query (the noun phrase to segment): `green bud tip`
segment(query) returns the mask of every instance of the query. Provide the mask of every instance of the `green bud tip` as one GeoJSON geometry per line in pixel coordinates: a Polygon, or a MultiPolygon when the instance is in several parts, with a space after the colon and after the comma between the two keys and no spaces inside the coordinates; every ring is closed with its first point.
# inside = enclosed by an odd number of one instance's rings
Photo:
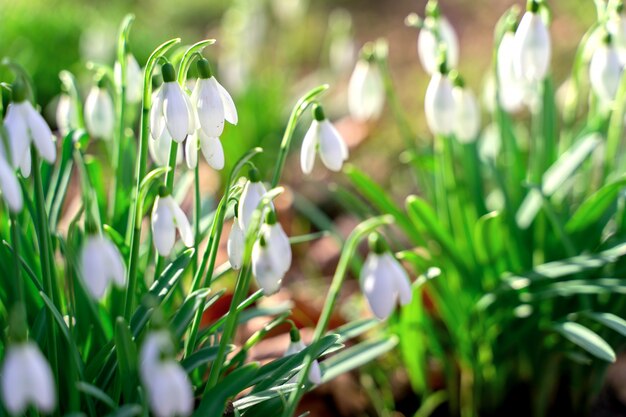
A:
{"type": "Polygon", "coordinates": [[[170,195],[170,193],[168,189],[165,185],[161,185],[158,190],[158,193],[159,197],[166,197],[170,195]]]}
{"type": "Polygon", "coordinates": [[[271,225],[273,225],[277,223],[277,217],[275,212],[273,211],[275,210],[269,210],[266,215],[266,224],[271,225]]]}
{"type": "Polygon", "coordinates": [[[98,78],[96,82],[97,86],[99,89],[103,89],[106,88],[106,77],[102,76],[98,78]]]}
{"type": "Polygon", "coordinates": [[[376,232],[370,234],[368,238],[368,242],[370,250],[377,254],[382,254],[389,250],[387,244],[380,234],[376,232]]]}
{"type": "Polygon", "coordinates": [[[362,48],[360,54],[360,58],[370,63],[374,62],[376,57],[374,44],[371,42],[367,42],[362,48]]]}
{"type": "Polygon", "coordinates": [[[261,247],[265,247],[267,244],[266,240],[264,235],[261,235],[259,238],[259,243],[261,247]]]}
{"type": "Polygon", "coordinates": [[[450,77],[453,81],[453,85],[457,87],[464,88],[465,86],[465,82],[462,76],[460,75],[458,71],[454,70],[453,70],[451,71],[450,72],[450,77]]]}
{"type": "Polygon", "coordinates": [[[606,45],[611,45],[612,41],[612,36],[608,31],[604,33],[603,39],[603,43],[606,45]]]}
{"type": "Polygon", "coordinates": [[[236,200],[233,208],[234,216],[235,219],[239,218],[238,217],[238,206],[239,202],[237,201],[236,200]]]}
{"type": "Polygon", "coordinates": [[[621,14],[624,8],[624,4],[623,1],[619,1],[617,4],[615,9],[618,14],[621,14]]]}
{"type": "Polygon", "coordinates": [[[205,59],[204,58],[197,61],[197,67],[200,79],[208,79],[212,77],[212,73],[209,62],[205,59]]]}
{"type": "Polygon", "coordinates": [[[448,74],[449,70],[447,63],[447,49],[445,45],[444,44],[440,44],[438,54],[438,68],[440,73],[444,75],[448,74]]]}
{"type": "Polygon", "coordinates": [[[534,13],[537,13],[539,10],[540,2],[536,0],[528,0],[527,5],[527,11],[534,13]]]}
{"type": "Polygon", "coordinates": [[[25,306],[21,302],[17,302],[11,309],[9,317],[9,335],[12,341],[17,342],[26,342],[28,334],[27,320],[27,316],[25,306]]]}
{"type": "Polygon", "coordinates": [[[175,82],[176,80],[176,72],[172,64],[168,62],[162,65],[161,70],[164,82],[175,82]]]}
{"type": "Polygon", "coordinates": [[[297,327],[296,328],[294,324],[290,330],[290,338],[291,342],[295,343],[300,341],[301,339],[300,333],[297,327]]]}
{"type": "Polygon", "coordinates": [[[252,167],[253,168],[250,168],[248,177],[251,182],[254,183],[260,182],[260,174],[258,170],[256,168],[252,167]]]}
{"type": "Polygon", "coordinates": [[[425,9],[425,13],[426,17],[439,18],[440,16],[440,11],[437,0],[429,0],[427,4],[425,9]]]}
{"type": "Polygon", "coordinates": [[[14,82],[12,86],[12,100],[16,103],[20,103],[26,101],[27,97],[27,90],[26,85],[22,79],[19,76],[14,82]]]}
{"type": "Polygon", "coordinates": [[[325,116],[322,106],[319,104],[315,104],[313,107],[313,115],[314,119],[318,121],[322,121],[326,119],[325,116]]]}

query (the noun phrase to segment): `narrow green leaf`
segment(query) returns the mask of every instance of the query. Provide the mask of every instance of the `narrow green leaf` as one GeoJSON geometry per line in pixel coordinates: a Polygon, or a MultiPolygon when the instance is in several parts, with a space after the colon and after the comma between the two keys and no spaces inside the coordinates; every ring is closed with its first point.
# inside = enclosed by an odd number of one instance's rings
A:
{"type": "Polygon", "coordinates": [[[388,352],[398,344],[398,337],[394,335],[375,340],[362,343],[347,349],[324,361],[320,365],[322,369],[322,379],[323,383],[330,381],[340,375],[357,368],[388,352]]]}
{"type": "Polygon", "coordinates": [[[616,358],[615,352],[607,342],[594,332],[587,328],[575,322],[565,322],[563,323],[557,323],[553,324],[553,330],[557,332],[592,355],[602,360],[609,362],[615,362],[616,358]]]}
{"type": "MultiPolygon", "coordinates": [[[[207,346],[209,347],[204,347],[195,352],[183,360],[181,364],[187,373],[190,373],[201,366],[208,364],[216,358],[219,350],[219,346],[207,346]]],[[[228,345],[226,349],[227,354],[231,352],[235,349],[235,345],[228,345]]]]}
{"type": "Polygon", "coordinates": [[[104,392],[99,388],[91,384],[81,381],[76,384],[76,388],[80,391],[100,401],[105,404],[112,409],[116,409],[117,405],[109,395],[104,392]]]}
{"type": "Polygon", "coordinates": [[[626,176],[614,182],[605,185],[586,199],[583,202],[574,213],[565,226],[566,231],[570,233],[575,233],[583,231],[590,226],[596,224],[599,220],[609,209],[615,202],[620,191],[626,187],[626,176]]]}
{"type": "Polygon", "coordinates": [[[116,321],[115,330],[115,346],[117,354],[119,373],[119,378],[121,382],[126,401],[132,400],[135,394],[138,380],[137,375],[138,364],[137,349],[130,332],[130,329],[123,317],[118,317],[116,321]]]}
{"type": "Polygon", "coordinates": [[[587,312],[582,314],[592,319],[617,332],[623,336],[626,336],[626,321],[620,317],[612,313],[600,312],[587,312]]]}

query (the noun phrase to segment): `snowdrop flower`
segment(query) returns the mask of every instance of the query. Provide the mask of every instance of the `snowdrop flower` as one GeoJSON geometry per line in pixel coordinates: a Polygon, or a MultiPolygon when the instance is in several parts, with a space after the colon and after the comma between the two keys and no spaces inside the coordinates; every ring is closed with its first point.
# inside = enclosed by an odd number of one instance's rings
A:
{"type": "Polygon", "coordinates": [[[181,239],[185,246],[189,247],[193,246],[194,240],[192,230],[188,220],[184,213],[169,193],[165,187],[161,187],[159,194],[154,204],[151,221],[154,244],[160,256],[169,256],[175,243],[176,237],[176,229],[179,232],[181,239]]]}
{"type": "Polygon", "coordinates": [[[356,119],[362,121],[377,119],[380,115],[383,109],[385,98],[385,94],[383,80],[377,65],[371,52],[368,57],[363,57],[358,60],[349,82],[348,89],[348,107],[351,115],[356,119]]]}
{"type": "Polygon", "coordinates": [[[189,136],[185,144],[185,153],[186,163],[189,169],[194,169],[197,165],[198,146],[200,148],[205,159],[209,165],[214,169],[219,170],[223,169],[225,161],[223,147],[218,137],[213,137],[207,136],[201,129],[197,129],[193,135],[189,136]]]}
{"type": "Polygon", "coordinates": [[[527,11],[523,16],[515,33],[514,58],[514,69],[520,78],[531,84],[542,81],[545,77],[549,67],[551,52],[550,36],[547,27],[539,13],[540,0],[529,0],[527,6],[527,11]]]}
{"type": "MultiPolygon", "coordinates": [[[[244,233],[240,227],[237,218],[235,218],[232,225],[227,243],[227,252],[230,264],[233,270],[239,270],[242,266],[243,262],[243,258],[245,247],[245,237],[244,233]]],[[[235,208],[235,213],[237,210],[235,208]]]]}
{"type": "Polygon", "coordinates": [[[469,143],[475,141],[478,135],[480,128],[480,111],[476,97],[470,89],[464,87],[464,83],[460,77],[455,78],[455,85],[453,89],[454,106],[456,113],[454,125],[454,130],[455,136],[460,143],[469,143]]]}
{"type": "Polygon", "coordinates": [[[508,112],[516,112],[522,109],[524,104],[525,90],[525,84],[514,69],[515,47],[515,40],[514,27],[510,30],[505,32],[498,47],[497,54],[497,66],[496,70],[498,79],[498,95],[497,97],[502,108],[508,112]]]}
{"type": "Polygon", "coordinates": [[[258,285],[262,288],[265,295],[270,295],[276,293],[279,289],[284,276],[291,266],[292,254],[290,243],[288,238],[281,226],[277,221],[274,211],[270,210],[267,216],[266,222],[260,229],[259,238],[254,244],[252,252],[252,271],[257,281],[258,285]]]}
{"type": "MultiPolygon", "coordinates": [[[[138,103],[141,101],[143,93],[143,76],[141,68],[135,57],[130,52],[126,56],[126,83],[125,87],[126,95],[126,101],[130,103],[138,103]]],[[[122,84],[121,67],[120,63],[116,60],[114,70],[114,77],[116,85],[120,86],[122,84]]]]}
{"type": "Polygon", "coordinates": [[[121,254],[116,245],[103,235],[94,235],[88,237],[82,249],[80,257],[80,267],[81,275],[87,289],[92,296],[97,299],[101,299],[104,295],[106,290],[111,282],[121,289],[126,283],[126,274],[124,262],[121,254]]]}
{"type": "Polygon", "coordinates": [[[11,153],[11,160],[14,166],[19,166],[22,173],[26,178],[30,175],[31,167],[31,161],[30,146],[32,142],[43,159],[50,163],[54,163],[56,156],[56,149],[53,134],[43,118],[26,98],[26,88],[22,81],[18,79],[13,85],[13,101],[8,107],[4,123],[8,134],[11,153]]]}
{"type": "Polygon", "coordinates": [[[16,213],[21,211],[23,206],[23,200],[21,188],[16,175],[13,169],[9,164],[2,149],[2,145],[0,143],[0,191],[2,194],[3,198],[12,212],[16,213]]]}
{"type": "Polygon", "coordinates": [[[179,143],[183,141],[189,135],[194,134],[196,127],[196,117],[189,98],[177,82],[174,67],[169,63],[162,65],[163,84],[156,93],[153,99],[152,106],[150,113],[150,127],[151,133],[154,138],[160,137],[164,129],[167,129],[172,139],[179,143]]]}
{"type": "Polygon", "coordinates": [[[611,35],[616,49],[620,58],[620,62],[624,65],[626,64],[626,17],[623,11],[623,2],[619,2],[615,10],[611,13],[607,22],[607,30],[611,35]]]}
{"type": "Polygon", "coordinates": [[[399,300],[402,305],[408,304],[411,300],[412,296],[412,292],[408,275],[399,263],[389,251],[382,239],[377,233],[370,236],[370,252],[361,271],[360,279],[362,290],[374,315],[381,320],[386,319],[391,313],[399,300]]]}
{"type": "Polygon", "coordinates": [[[6,409],[13,415],[23,415],[30,404],[34,405],[38,410],[44,413],[51,413],[56,407],[56,395],[53,376],[50,366],[36,344],[29,342],[19,342],[8,347],[1,373],[2,395],[6,409]]]}
{"type": "Polygon", "coordinates": [[[251,220],[252,214],[256,209],[267,191],[260,180],[259,172],[253,167],[249,172],[249,179],[244,185],[238,205],[237,214],[237,219],[241,230],[246,232],[251,220]]]}
{"type": "Polygon", "coordinates": [[[184,369],[173,357],[174,349],[170,336],[165,330],[151,332],[144,341],[140,354],[141,359],[140,372],[143,383],[146,388],[151,409],[153,414],[158,417],[188,416],[192,413],[194,404],[192,385],[184,369]]]}
{"type": "Polygon", "coordinates": [[[322,108],[319,104],[314,106],[313,111],[314,119],[303,140],[301,151],[301,167],[304,174],[311,174],[314,165],[316,152],[319,150],[320,159],[325,166],[332,171],[340,171],[343,165],[344,161],[348,159],[348,148],[340,134],[332,124],[326,118],[322,108]]]}
{"type": "Polygon", "coordinates": [[[424,23],[424,28],[420,31],[417,42],[417,50],[420,61],[424,69],[428,74],[433,75],[437,72],[439,53],[441,46],[445,47],[447,64],[453,69],[457,66],[459,58],[459,46],[457,36],[452,26],[444,16],[441,16],[437,1],[429,0],[426,7],[426,17],[424,23]]]}
{"type": "Polygon", "coordinates": [[[62,93],[59,98],[56,110],[56,121],[59,132],[63,136],[67,135],[72,130],[77,129],[79,125],[77,109],[75,103],[69,94],[62,93]]]}
{"type": "MultiPolygon", "coordinates": [[[[290,332],[290,344],[285,352],[284,357],[296,354],[300,352],[307,347],[301,339],[299,331],[295,328],[292,328],[290,332]]],[[[317,385],[322,382],[322,375],[318,360],[313,360],[309,369],[308,378],[311,383],[317,385]]],[[[296,383],[297,377],[296,375],[289,380],[289,383],[296,383]]]]}
{"type": "Polygon", "coordinates": [[[115,113],[113,101],[109,93],[104,85],[104,79],[100,79],[97,86],[92,87],[86,99],[84,112],[85,116],[85,123],[90,136],[106,140],[110,140],[113,136],[115,125],[115,113]]]}
{"type": "Polygon", "coordinates": [[[433,135],[448,135],[452,133],[454,128],[454,122],[456,114],[452,83],[449,79],[445,60],[442,56],[443,61],[440,65],[439,71],[434,73],[427,88],[424,101],[426,121],[433,135]]]}
{"type": "Polygon", "coordinates": [[[622,68],[616,48],[615,48],[610,34],[606,34],[603,43],[594,50],[590,63],[589,72],[589,78],[591,86],[594,92],[600,99],[604,103],[611,103],[615,98],[620,82],[622,72],[622,68]]]}
{"type": "MultiPolygon", "coordinates": [[[[148,142],[148,146],[151,158],[159,166],[164,167],[169,165],[169,157],[172,140],[167,129],[163,129],[161,135],[157,138],[153,138],[148,142]]],[[[177,147],[176,165],[180,164],[183,160],[183,153],[181,148],[177,147]]]]}

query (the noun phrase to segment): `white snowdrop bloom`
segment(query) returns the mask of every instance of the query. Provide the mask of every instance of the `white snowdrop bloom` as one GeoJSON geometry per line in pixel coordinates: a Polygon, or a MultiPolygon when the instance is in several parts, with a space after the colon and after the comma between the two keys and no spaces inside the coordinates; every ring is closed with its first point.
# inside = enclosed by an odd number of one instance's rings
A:
{"type": "MultiPolygon", "coordinates": [[[[452,84],[448,76],[446,71],[434,73],[427,88],[424,101],[426,121],[433,135],[448,135],[453,132],[456,113],[452,84]]],[[[441,66],[445,67],[445,64],[441,66]]]]}
{"type": "Polygon", "coordinates": [[[225,120],[234,125],[238,124],[238,115],[233,101],[230,95],[212,74],[208,61],[205,59],[200,59],[197,64],[199,77],[192,93],[191,101],[198,117],[199,126],[206,136],[213,138],[219,138],[223,131],[225,120]]]}
{"type": "Polygon", "coordinates": [[[403,305],[408,304],[412,298],[412,291],[408,275],[397,260],[394,257],[383,245],[380,237],[370,240],[371,251],[366,259],[361,271],[360,280],[362,291],[366,297],[371,310],[378,319],[383,320],[389,316],[395,307],[398,301],[403,305]]]}
{"type": "MultiPolygon", "coordinates": [[[[134,56],[130,52],[126,56],[126,101],[130,103],[138,103],[142,100],[143,90],[143,75],[141,67],[134,56]]],[[[120,63],[116,60],[114,70],[114,76],[116,85],[121,85],[122,81],[120,63]]]]}
{"type": "Polygon", "coordinates": [[[54,163],[56,156],[56,152],[55,139],[50,129],[43,118],[26,98],[26,88],[22,82],[18,80],[13,84],[13,101],[8,107],[4,123],[6,129],[8,134],[11,154],[11,160],[14,166],[19,166],[22,173],[27,178],[30,174],[31,162],[30,146],[32,142],[43,159],[50,163],[54,163]]]}
{"type": "Polygon", "coordinates": [[[124,262],[121,254],[119,250],[112,241],[102,235],[95,235],[88,237],[82,249],[80,257],[80,270],[83,281],[87,289],[92,296],[97,299],[102,299],[110,283],[122,288],[126,283],[126,272],[124,262]]]}
{"type": "Polygon", "coordinates": [[[78,128],[78,117],[76,105],[70,95],[66,94],[61,94],[58,101],[56,111],[56,119],[57,127],[61,135],[63,136],[67,135],[70,131],[78,128]]]}
{"type": "Polygon", "coordinates": [[[525,89],[525,84],[520,78],[514,69],[515,47],[515,35],[513,31],[507,31],[503,36],[497,50],[497,60],[498,94],[497,98],[502,108],[508,112],[516,112],[522,109],[524,105],[525,89]]]}
{"type": "Polygon", "coordinates": [[[242,230],[239,225],[238,219],[234,219],[230,232],[227,243],[227,252],[230,264],[233,270],[238,270],[242,267],[243,261],[243,257],[245,249],[245,236],[242,230]]]}
{"type": "Polygon", "coordinates": [[[472,91],[460,85],[453,87],[453,96],[455,103],[454,107],[456,112],[454,127],[455,136],[460,143],[470,143],[476,140],[480,129],[480,109],[476,97],[472,91]]]}
{"type": "Polygon", "coordinates": [[[260,180],[260,176],[257,170],[253,168],[249,173],[249,179],[244,186],[239,200],[237,214],[237,219],[239,223],[239,226],[245,233],[251,221],[252,215],[257,208],[263,197],[267,191],[264,185],[260,180]]]}
{"type": "MultiPolygon", "coordinates": [[[[152,137],[148,144],[150,155],[155,164],[164,167],[169,165],[169,157],[172,140],[167,129],[163,129],[160,136],[157,138],[152,137]]],[[[176,165],[182,164],[183,158],[183,150],[179,147],[177,147],[176,165]]]]}
{"type": "Polygon", "coordinates": [[[357,62],[354,71],[351,76],[348,87],[348,106],[350,113],[355,119],[363,121],[377,119],[382,112],[385,100],[385,96],[384,85],[380,70],[375,62],[371,59],[360,58],[357,62]]]}
{"type": "Polygon", "coordinates": [[[160,191],[153,208],[151,221],[154,244],[160,256],[168,256],[170,255],[176,240],[176,229],[179,232],[181,239],[185,246],[189,247],[193,246],[194,240],[192,230],[189,222],[184,213],[168,192],[163,187],[160,191]]]}
{"type": "Polygon", "coordinates": [[[23,415],[30,404],[34,405],[38,410],[44,413],[50,413],[56,408],[56,393],[52,371],[47,361],[40,351],[37,345],[31,342],[22,342],[8,346],[1,373],[2,395],[5,407],[12,415],[23,415]]]}
{"type": "Polygon", "coordinates": [[[2,194],[3,198],[12,212],[16,213],[22,211],[23,203],[22,191],[18,180],[16,174],[7,161],[1,144],[0,145],[0,191],[2,194]]]}
{"type": "Polygon", "coordinates": [[[620,82],[622,71],[622,66],[616,49],[614,46],[610,35],[607,35],[603,43],[595,49],[591,58],[589,69],[589,78],[591,86],[594,92],[603,103],[611,103],[615,98],[620,82]]]}
{"type": "Polygon", "coordinates": [[[319,155],[322,162],[329,170],[337,172],[341,170],[344,162],[348,159],[349,153],[347,145],[342,137],[333,125],[325,116],[321,106],[317,105],[313,108],[314,119],[303,140],[301,151],[301,168],[304,174],[310,174],[313,170],[316,154],[319,149],[319,155]]]}
{"type": "Polygon", "coordinates": [[[551,53],[551,43],[548,29],[539,12],[539,3],[535,0],[531,0],[528,5],[527,11],[523,16],[515,33],[514,55],[514,69],[520,78],[531,84],[542,81],[545,77],[549,68],[551,53]]]}
{"type": "Polygon", "coordinates": [[[174,350],[170,336],[166,331],[156,331],[149,334],[143,343],[140,355],[141,360],[140,369],[141,378],[146,389],[151,410],[154,415],[160,417],[188,416],[192,413],[194,404],[192,385],[185,371],[179,363],[172,358],[174,350]]]}
{"type": "Polygon", "coordinates": [[[189,136],[185,144],[185,157],[186,163],[189,169],[194,169],[197,165],[198,146],[200,148],[205,159],[209,165],[214,169],[219,170],[223,169],[225,163],[224,152],[219,137],[215,137],[207,136],[202,129],[197,129],[193,135],[189,136]]]}
{"type": "Polygon", "coordinates": [[[616,49],[620,58],[620,62],[624,65],[626,64],[626,17],[623,11],[623,5],[621,5],[619,9],[613,12],[607,21],[607,29],[611,35],[616,49]]]}
{"type": "Polygon", "coordinates": [[[440,15],[440,12],[436,1],[429,1],[426,7],[425,27],[419,32],[417,43],[417,50],[420,61],[424,69],[428,74],[432,75],[437,72],[439,59],[440,48],[445,46],[446,56],[446,61],[451,68],[457,68],[459,57],[459,44],[457,36],[452,26],[449,22],[446,17],[440,15]]]}
{"type": "Polygon", "coordinates": [[[86,127],[91,136],[100,139],[109,140],[113,137],[115,126],[115,113],[113,101],[109,93],[102,83],[102,79],[97,86],[92,87],[86,99],[84,113],[86,127]]]}
{"type": "Polygon", "coordinates": [[[275,213],[271,210],[268,214],[266,223],[260,228],[259,239],[254,243],[252,254],[252,272],[256,279],[258,284],[263,290],[265,295],[271,295],[278,291],[281,283],[284,276],[291,266],[292,254],[290,243],[286,234],[276,219],[275,213]]]}
{"type": "MultiPolygon", "coordinates": [[[[290,344],[285,352],[284,357],[296,354],[300,352],[306,348],[306,346],[300,337],[298,330],[291,332],[291,340],[290,344]]],[[[311,364],[309,369],[308,378],[311,383],[317,385],[322,382],[322,374],[319,362],[315,359],[311,364]]],[[[297,383],[297,375],[296,375],[290,379],[289,383],[297,383]]]]}
{"type": "Polygon", "coordinates": [[[176,142],[181,143],[189,135],[194,134],[196,127],[196,117],[190,99],[177,82],[174,67],[169,63],[162,65],[162,73],[164,82],[154,96],[150,113],[150,129],[153,137],[156,138],[160,136],[163,129],[167,129],[170,135],[176,142]]]}

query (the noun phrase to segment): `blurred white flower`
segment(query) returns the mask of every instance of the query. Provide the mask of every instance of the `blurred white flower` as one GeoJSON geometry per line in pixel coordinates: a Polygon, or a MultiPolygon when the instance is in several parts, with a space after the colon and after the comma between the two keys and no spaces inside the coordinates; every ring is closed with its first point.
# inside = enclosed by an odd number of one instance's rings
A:
{"type": "Polygon", "coordinates": [[[271,210],[268,214],[266,223],[261,227],[258,240],[254,243],[252,254],[252,271],[260,288],[262,288],[265,295],[271,295],[278,291],[281,283],[284,276],[291,266],[292,254],[290,243],[288,238],[281,226],[276,220],[275,213],[271,210]]]}
{"type": "Polygon", "coordinates": [[[429,1],[426,7],[426,17],[424,23],[424,28],[420,30],[417,42],[417,50],[420,61],[424,69],[428,74],[432,75],[437,72],[439,59],[440,48],[444,47],[446,52],[446,61],[450,68],[457,68],[459,57],[459,45],[457,36],[452,26],[449,22],[446,17],[441,15],[436,1],[429,1]]]}
{"type": "Polygon", "coordinates": [[[497,51],[497,78],[498,76],[497,98],[502,108],[508,112],[516,112],[522,109],[524,104],[525,90],[525,84],[514,69],[515,47],[515,34],[511,31],[507,31],[502,38],[497,51]]]}
{"type": "Polygon", "coordinates": [[[460,85],[453,87],[453,97],[455,102],[455,106],[456,115],[454,125],[454,130],[455,136],[460,143],[470,143],[475,141],[480,130],[480,109],[475,95],[471,90],[460,85]]]}
{"type": "Polygon", "coordinates": [[[251,220],[252,215],[258,206],[261,200],[267,191],[260,179],[259,172],[255,169],[251,169],[249,173],[249,180],[247,180],[244,186],[239,200],[238,207],[237,219],[239,223],[239,227],[245,232],[246,232],[251,220]]]}
{"type": "Polygon", "coordinates": [[[315,156],[318,150],[321,161],[326,167],[332,171],[340,171],[343,165],[344,161],[348,159],[349,153],[348,148],[340,134],[332,124],[326,118],[321,106],[317,105],[313,109],[314,119],[303,140],[301,151],[301,167],[304,174],[309,174],[312,172],[315,160],[315,156]]]}
{"type": "Polygon", "coordinates": [[[443,73],[438,71],[433,74],[426,91],[424,103],[426,120],[430,130],[433,135],[448,135],[452,133],[454,128],[456,114],[454,97],[452,84],[446,72],[443,73]]]}
{"type": "Polygon", "coordinates": [[[351,76],[348,87],[348,106],[350,113],[355,119],[363,121],[377,119],[380,115],[384,107],[385,97],[384,83],[377,64],[370,59],[361,58],[357,62],[354,71],[351,76]]]}
{"type": "Polygon", "coordinates": [[[140,372],[143,383],[147,390],[150,407],[153,414],[158,417],[188,416],[192,413],[194,404],[192,385],[185,371],[179,363],[172,357],[174,350],[170,336],[166,331],[156,331],[148,334],[143,344],[140,355],[141,360],[140,372]]]}
{"type": "Polygon", "coordinates": [[[194,169],[197,165],[197,160],[198,148],[199,146],[205,159],[209,165],[214,169],[219,170],[223,169],[225,163],[223,147],[220,141],[219,137],[215,137],[207,136],[202,129],[197,129],[195,133],[189,136],[185,144],[185,153],[186,163],[189,169],[194,169]]]}
{"type": "MultiPolygon", "coordinates": [[[[306,348],[306,346],[300,338],[300,334],[296,332],[292,332],[290,344],[285,352],[284,357],[296,354],[300,352],[306,348]],[[293,335],[297,334],[297,336],[293,335]]],[[[318,360],[313,360],[309,369],[308,378],[311,383],[317,385],[322,382],[322,375],[318,360]]],[[[297,375],[291,378],[290,383],[296,383],[297,375]]]]}
{"type": "MultiPolygon", "coordinates": [[[[169,157],[172,140],[167,129],[163,129],[160,136],[157,138],[152,137],[148,144],[150,155],[155,164],[164,167],[169,165],[169,157]]],[[[182,163],[183,159],[183,152],[181,148],[177,146],[176,165],[182,163]]]]}
{"type": "Polygon", "coordinates": [[[232,224],[229,236],[227,243],[227,252],[230,264],[233,270],[238,270],[242,267],[243,261],[243,257],[245,249],[245,236],[241,228],[240,228],[238,220],[235,218],[232,224]]]}
{"type": "Polygon", "coordinates": [[[36,111],[32,105],[26,98],[26,88],[21,81],[16,81],[13,86],[13,101],[8,107],[4,122],[5,127],[8,135],[11,154],[11,160],[14,166],[19,166],[23,176],[29,177],[31,169],[31,161],[30,146],[32,142],[43,159],[50,163],[54,163],[56,156],[55,138],[42,116],[36,111]]]}
{"type": "Polygon", "coordinates": [[[54,380],[51,368],[47,361],[40,351],[37,345],[31,342],[22,342],[8,346],[1,373],[2,395],[5,407],[12,415],[24,415],[29,405],[34,405],[41,413],[50,413],[56,408],[56,393],[54,380]]]}
{"type": "Polygon", "coordinates": [[[378,319],[383,320],[389,316],[399,301],[403,305],[408,304],[412,298],[412,291],[410,282],[407,274],[400,264],[390,252],[376,241],[376,243],[370,243],[371,251],[367,257],[361,271],[360,277],[361,289],[367,300],[371,310],[378,319]]]}
{"type": "Polygon", "coordinates": [[[56,121],[59,132],[63,136],[67,135],[70,131],[78,128],[78,118],[77,109],[71,97],[67,94],[63,93],[59,97],[56,110],[56,121]]]}
{"type": "Polygon", "coordinates": [[[611,36],[607,34],[602,44],[596,47],[591,58],[589,69],[589,78],[591,86],[594,92],[604,104],[612,103],[615,98],[619,86],[622,73],[622,66],[617,51],[612,42],[611,36]]]}
{"type": "Polygon", "coordinates": [[[193,134],[196,129],[196,116],[190,99],[177,82],[174,67],[169,63],[162,65],[163,84],[156,93],[153,98],[152,107],[150,111],[150,127],[151,133],[154,138],[160,137],[163,129],[167,129],[170,135],[176,142],[181,143],[189,135],[193,134]]]}
{"type": "Polygon", "coordinates": [[[356,49],[353,33],[353,23],[352,16],[346,9],[334,9],[330,15],[328,23],[329,53],[329,64],[332,71],[337,74],[342,74],[350,70],[354,64],[356,49]]]}
{"type": "Polygon", "coordinates": [[[623,10],[619,10],[612,13],[607,21],[607,29],[611,35],[616,49],[620,58],[620,62],[624,65],[626,64],[626,17],[623,12],[623,10]]]}
{"type": "Polygon", "coordinates": [[[514,59],[513,63],[517,76],[531,84],[542,81],[546,77],[550,62],[551,52],[551,43],[548,29],[539,12],[540,3],[536,0],[531,0],[528,5],[528,9],[523,16],[515,33],[514,55],[514,59]]]}
{"type": "Polygon", "coordinates": [[[101,234],[88,237],[82,249],[80,257],[80,272],[84,283],[89,293],[96,299],[101,299],[104,295],[110,283],[112,283],[118,287],[123,287],[126,283],[126,272],[124,262],[121,254],[115,244],[101,234]]]}
{"type": "Polygon", "coordinates": [[[154,244],[160,256],[169,256],[175,243],[176,237],[176,229],[179,233],[182,241],[187,247],[193,246],[194,240],[192,230],[189,221],[182,210],[167,191],[162,189],[154,204],[151,221],[154,244]]]}
{"type": "MultiPolygon", "coordinates": [[[[130,103],[137,103],[141,102],[143,93],[143,73],[141,68],[135,57],[130,52],[126,56],[126,101],[130,103]]],[[[116,85],[121,85],[121,68],[120,63],[116,60],[114,70],[114,76],[116,85]]]]}
{"type": "Polygon", "coordinates": [[[113,137],[115,126],[115,113],[113,101],[107,89],[99,83],[99,85],[92,87],[86,99],[84,112],[86,128],[92,137],[108,140],[113,137]]]}
{"type": "Polygon", "coordinates": [[[22,191],[14,169],[10,166],[7,160],[1,144],[0,145],[0,191],[2,194],[3,198],[12,212],[16,213],[22,211],[23,203],[22,191]]]}

